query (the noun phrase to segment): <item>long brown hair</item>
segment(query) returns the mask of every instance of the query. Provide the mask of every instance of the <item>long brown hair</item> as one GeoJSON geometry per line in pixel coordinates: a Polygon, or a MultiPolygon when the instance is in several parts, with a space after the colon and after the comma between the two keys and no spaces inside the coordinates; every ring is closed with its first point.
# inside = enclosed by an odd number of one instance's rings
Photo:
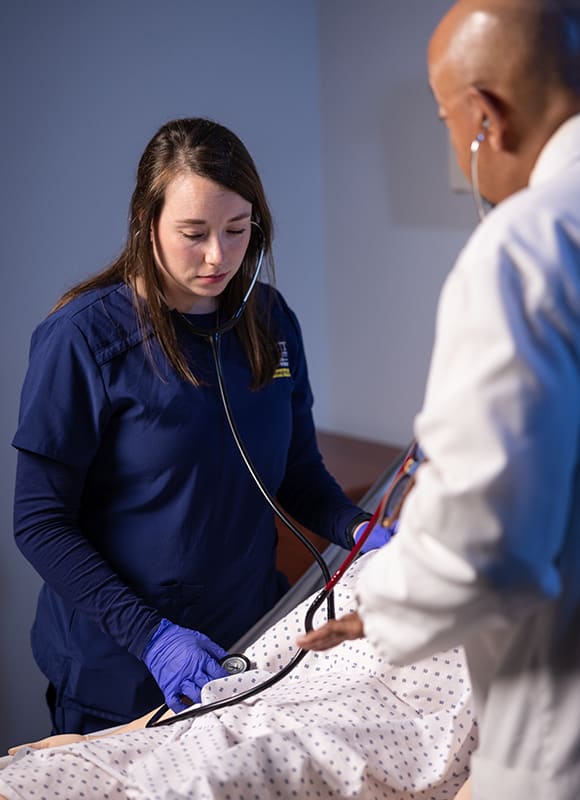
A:
{"type": "MultiPolygon", "coordinates": [[[[138,168],[135,188],[131,200],[127,242],[121,254],[108,268],[68,290],[54,307],[53,312],[86,291],[106,287],[121,281],[132,287],[138,321],[143,331],[151,329],[171,365],[182,378],[197,386],[199,381],[179,347],[172,319],[164,299],[161,279],[154,257],[149,232],[160,217],[167,185],[177,174],[190,172],[209,179],[238,194],[252,204],[252,234],[242,265],[219,298],[219,315],[225,320],[235,313],[248,289],[260,252],[264,248],[264,275],[273,280],[273,262],[271,254],[273,231],[272,219],[261,181],[254,163],[245,146],[235,134],[220,124],[204,118],[186,118],[166,122],[151,139],[141,157],[138,168]],[[136,279],[140,279],[140,290],[145,303],[139,301],[136,279]]],[[[259,388],[271,379],[279,358],[279,348],[273,335],[269,332],[267,313],[258,313],[255,290],[250,296],[244,312],[235,329],[250,363],[253,379],[253,388],[259,388]]]]}

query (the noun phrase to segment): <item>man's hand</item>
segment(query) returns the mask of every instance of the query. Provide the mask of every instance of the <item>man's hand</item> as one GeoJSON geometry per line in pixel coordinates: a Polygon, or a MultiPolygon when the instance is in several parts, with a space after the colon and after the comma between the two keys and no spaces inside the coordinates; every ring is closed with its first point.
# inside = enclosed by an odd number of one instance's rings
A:
{"type": "Polygon", "coordinates": [[[364,630],[362,620],[355,611],[338,619],[330,620],[319,628],[312,631],[301,636],[297,639],[298,646],[304,649],[318,651],[323,651],[336,646],[344,641],[357,639],[364,637],[364,630]]]}

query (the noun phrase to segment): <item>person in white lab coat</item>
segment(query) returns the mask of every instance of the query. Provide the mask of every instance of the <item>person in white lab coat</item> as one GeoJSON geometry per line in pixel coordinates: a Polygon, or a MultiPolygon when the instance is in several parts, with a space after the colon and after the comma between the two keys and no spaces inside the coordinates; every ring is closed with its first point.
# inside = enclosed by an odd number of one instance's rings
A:
{"type": "Polygon", "coordinates": [[[461,167],[479,193],[495,206],[472,236],[449,275],[440,299],[434,348],[423,408],[415,420],[415,433],[427,460],[418,470],[394,540],[378,552],[359,575],[357,611],[299,639],[301,646],[322,650],[342,640],[364,635],[389,662],[400,665],[462,643],[466,649],[480,726],[480,745],[471,762],[471,796],[476,800],[576,800],[580,795],[580,134],[580,1],[560,0],[459,0],[442,19],[431,39],[428,56],[431,86],[461,167]]]}

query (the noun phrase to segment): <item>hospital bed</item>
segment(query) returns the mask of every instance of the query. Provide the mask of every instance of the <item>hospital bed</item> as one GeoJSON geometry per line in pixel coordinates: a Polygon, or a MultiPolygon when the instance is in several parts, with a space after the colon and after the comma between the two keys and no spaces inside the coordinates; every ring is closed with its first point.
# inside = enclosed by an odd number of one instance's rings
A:
{"type": "MultiPolygon", "coordinates": [[[[312,563],[279,602],[239,639],[229,650],[235,653],[242,653],[271,627],[305,599],[323,587],[325,583],[320,569],[316,563],[312,563]]],[[[404,455],[405,450],[401,449],[399,456],[383,471],[358,503],[363,509],[372,513],[386,490],[390,480],[397,470],[404,455]]],[[[335,572],[348,554],[347,550],[335,544],[331,544],[324,550],[322,554],[331,575],[335,572]]],[[[11,761],[9,756],[0,756],[0,769],[11,761]]],[[[327,434],[326,444],[332,435],[327,434]]],[[[388,447],[386,451],[391,451],[395,448],[388,447]]],[[[304,547],[299,542],[297,546],[304,547]]],[[[332,441],[337,442],[334,437],[332,441]]]]}
{"type": "MultiPolygon", "coordinates": [[[[181,728],[178,736],[166,727],[157,730],[154,737],[144,731],[124,736],[111,758],[129,757],[130,779],[140,780],[188,780],[188,790],[207,783],[218,800],[228,798],[230,783],[238,787],[240,778],[265,788],[278,779],[283,787],[301,773],[315,781],[319,796],[350,796],[350,781],[363,781],[364,797],[427,796],[439,799],[454,797],[467,777],[469,757],[476,743],[466,668],[459,650],[439,655],[406,667],[392,667],[380,662],[363,639],[320,654],[314,654],[290,676],[264,695],[266,701],[225,708],[219,714],[200,717],[191,728],[181,728]],[[340,771],[330,769],[336,757],[342,758],[340,771]],[[371,700],[374,712],[366,717],[371,700]],[[356,648],[355,658],[348,656],[351,649],[356,648]],[[134,750],[139,757],[130,761],[134,750]]],[[[316,563],[303,574],[281,601],[230,649],[236,652],[247,652],[258,671],[224,679],[241,682],[238,691],[248,688],[257,674],[262,679],[270,673],[272,663],[286,663],[303,620],[306,598],[325,584],[316,563]]],[[[374,511],[404,457],[403,451],[358,502],[365,510],[374,511]]],[[[337,616],[346,612],[360,564],[353,564],[337,585],[337,616]]],[[[85,752],[82,768],[97,768],[112,746],[111,740],[100,745],[94,741],[85,752]]],[[[349,552],[333,544],[323,554],[332,575],[349,552]]],[[[208,683],[205,703],[222,699],[220,682],[208,683]]],[[[29,761],[12,781],[31,780],[29,761]]],[[[77,754],[71,755],[71,775],[80,779],[77,754]]],[[[277,785],[267,797],[286,796],[277,785]]],[[[0,758],[0,777],[11,761],[0,758]]],[[[108,760],[98,779],[111,773],[108,760]]],[[[186,793],[171,796],[199,796],[186,793]]]]}

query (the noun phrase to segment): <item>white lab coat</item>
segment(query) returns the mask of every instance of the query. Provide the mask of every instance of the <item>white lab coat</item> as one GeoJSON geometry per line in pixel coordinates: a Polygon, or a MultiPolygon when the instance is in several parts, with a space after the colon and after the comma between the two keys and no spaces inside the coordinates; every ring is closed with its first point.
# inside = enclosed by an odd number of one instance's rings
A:
{"type": "Polygon", "coordinates": [[[580,114],[564,123],[542,150],[527,189],[500,204],[474,232],[448,277],[440,299],[434,348],[424,404],[415,422],[415,433],[429,461],[417,472],[417,482],[405,505],[398,534],[363,570],[356,587],[366,636],[391,663],[402,664],[459,644],[465,645],[480,725],[480,746],[472,761],[474,800],[577,800],[580,796],[580,476],[578,468],[580,423],[580,114]]]}

